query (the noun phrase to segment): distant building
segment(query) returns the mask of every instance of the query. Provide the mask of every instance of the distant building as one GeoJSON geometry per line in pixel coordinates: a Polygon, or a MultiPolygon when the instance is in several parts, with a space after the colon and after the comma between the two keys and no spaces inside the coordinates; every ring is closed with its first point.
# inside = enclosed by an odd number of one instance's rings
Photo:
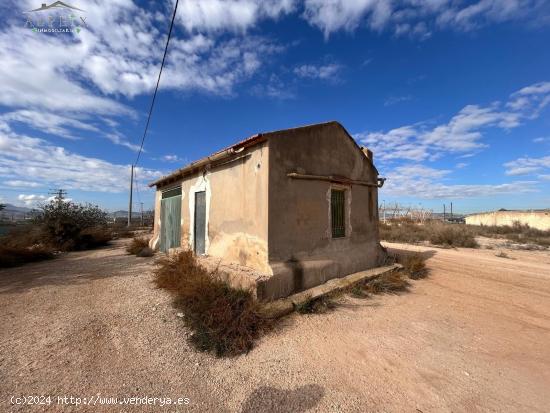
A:
{"type": "Polygon", "coordinates": [[[500,210],[498,211],[474,214],[466,216],[466,224],[473,225],[498,226],[511,226],[517,223],[541,230],[550,230],[550,210],[531,210],[527,211],[505,210],[500,210]]]}
{"type": "Polygon", "coordinates": [[[336,121],[255,135],[176,171],[150,184],[156,187],[154,234],[151,246],[162,251],[184,246],[195,252],[221,258],[224,262],[237,264],[251,268],[264,275],[257,281],[256,292],[259,298],[278,298],[323,283],[329,279],[343,276],[380,265],[386,255],[379,244],[378,223],[378,189],[383,183],[374,165],[372,151],[359,147],[342,125],[336,121]]]}

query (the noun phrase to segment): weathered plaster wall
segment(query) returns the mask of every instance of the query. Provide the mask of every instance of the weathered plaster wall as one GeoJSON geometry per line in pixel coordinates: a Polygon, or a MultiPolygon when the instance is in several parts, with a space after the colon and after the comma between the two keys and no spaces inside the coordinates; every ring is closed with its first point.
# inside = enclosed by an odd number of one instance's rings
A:
{"type": "Polygon", "coordinates": [[[512,226],[516,222],[529,225],[532,228],[543,230],[550,230],[550,211],[496,211],[493,212],[470,215],[465,218],[466,224],[473,225],[500,226],[512,226]]]}
{"type": "MultiPolygon", "coordinates": [[[[271,274],[271,269],[268,264],[267,239],[268,205],[268,149],[267,144],[263,143],[235,155],[236,160],[186,177],[170,186],[181,185],[183,194],[182,205],[182,246],[193,248],[194,202],[196,191],[206,191],[206,210],[207,216],[206,255],[222,258],[224,263],[235,263],[252,268],[267,274],[271,274]]],[[[155,224],[155,236],[160,230],[160,225],[156,225],[160,215],[160,201],[156,207],[155,224]]]]}
{"type": "Polygon", "coordinates": [[[157,190],[155,194],[155,207],[154,205],[155,214],[154,218],[153,237],[149,243],[150,247],[154,249],[158,249],[160,242],[160,226],[161,222],[160,215],[161,199],[162,195],[161,191],[157,190]]]}
{"type": "Polygon", "coordinates": [[[375,183],[377,177],[375,169],[341,127],[333,123],[319,128],[299,129],[269,136],[270,165],[269,174],[269,260],[275,276],[265,282],[263,294],[264,298],[281,296],[322,283],[332,278],[338,277],[377,266],[383,255],[379,242],[377,219],[375,210],[369,220],[369,190],[373,199],[372,204],[377,205],[377,189],[359,185],[337,185],[324,181],[293,179],[288,177],[286,173],[295,172],[314,175],[331,175],[375,183]],[[330,219],[330,187],[346,188],[346,237],[332,239],[330,219]]]}

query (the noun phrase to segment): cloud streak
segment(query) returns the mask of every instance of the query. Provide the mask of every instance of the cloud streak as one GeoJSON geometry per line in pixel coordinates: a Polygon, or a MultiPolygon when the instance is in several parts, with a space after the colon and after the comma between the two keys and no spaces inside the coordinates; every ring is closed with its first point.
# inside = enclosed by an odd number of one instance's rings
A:
{"type": "MultiPolygon", "coordinates": [[[[59,146],[55,146],[44,140],[17,134],[5,127],[0,133],[0,172],[1,184],[16,188],[41,187],[47,188],[53,186],[76,190],[102,192],[119,193],[127,191],[127,185],[129,173],[129,166],[116,164],[103,160],[72,153],[59,146]]],[[[163,175],[160,171],[137,167],[139,175],[143,180],[152,180],[163,175]]]]}
{"type": "Polygon", "coordinates": [[[512,94],[506,104],[496,102],[488,106],[468,105],[463,108],[446,123],[434,126],[426,122],[402,126],[388,131],[364,132],[355,135],[356,139],[373,150],[382,161],[403,160],[423,161],[436,159],[446,154],[466,154],[483,149],[487,146],[482,140],[484,130],[491,128],[506,130],[518,127],[525,121],[534,119],[540,116],[541,112],[550,102],[550,82],[541,82],[522,89],[512,94]]]}
{"type": "Polygon", "coordinates": [[[521,20],[542,21],[549,16],[549,6],[543,2],[536,0],[480,0],[472,2],[464,2],[448,0],[431,0],[427,1],[407,0],[305,0],[303,16],[311,25],[320,29],[327,39],[331,34],[342,30],[352,32],[361,27],[366,27],[372,31],[379,32],[389,30],[397,36],[409,36],[418,38],[422,40],[429,38],[434,30],[448,30],[471,31],[489,24],[521,20]]]}
{"type": "Polygon", "coordinates": [[[452,172],[449,170],[443,170],[431,168],[420,164],[409,164],[397,167],[389,171],[387,183],[381,190],[381,196],[410,197],[425,199],[457,199],[487,197],[510,194],[532,193],[537,191],[536,181],[517,181],[505,183],[493,184],[447,184],[446,180],[452,172]]]}

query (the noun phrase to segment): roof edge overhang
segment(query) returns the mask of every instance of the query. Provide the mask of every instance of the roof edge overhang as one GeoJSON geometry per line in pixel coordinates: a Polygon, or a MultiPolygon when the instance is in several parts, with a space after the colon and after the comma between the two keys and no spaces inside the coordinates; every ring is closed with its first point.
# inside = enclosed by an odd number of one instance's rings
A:
{"type": "Polygon", "coordinates": [[[184,167],[179,169],[148,184],[149,187],[158,186],[156,187],[163,186],[196,172],[204,168],[211,167],[225,161],[232,156],[238,154],[247,148],[266,141],[267,137],[263,134],[256,134],[227,148],[219,151],[209,156],[200,159],[189,164],[184,167]]]}
{"type": "Polygon", "coordinates": [[[379,174],[377,169],[374,164],[373,160],[369,158],[351,135],[341,123],[333,120],[333,121],[324,122],[285,129],[255,134],[248,138],[234,144],[211,155],[193,162],[183,167],[148,184],[149,187],[158,186],[164,186],[179,179],[194,173],[204,168],[211,167],[224,162],[230,157],[239,153],[245,149],[267,141],[269,136],[291,131],[321,127],[328,125],[334,125],[342,129],[347,136],[353,143],[357,149],[370,163],[374,169],[377,175],[379,174]]]}

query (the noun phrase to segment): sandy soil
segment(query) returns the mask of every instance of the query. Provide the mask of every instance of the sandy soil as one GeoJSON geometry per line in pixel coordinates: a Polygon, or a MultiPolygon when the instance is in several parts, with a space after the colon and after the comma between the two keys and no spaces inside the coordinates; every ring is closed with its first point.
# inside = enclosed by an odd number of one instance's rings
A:
{"type": "Polygon", "coordinates": [[[393,249],[416,249],[426,254],[431,273],[428,279],[413,282],[412,292],[391,296],[380,296],[364,300],[346,298],[342,306],[330,314],[288,317],[277,331],[261,340],[250,354],[232,359],[219,359],[193,351],[184,339],[188,334],[165,292],[155,289],[151,282],[152,259],[126,256],[120,243],[94,252],[73,253],[53,261],[0,271],[0,411],[79,411],[116,412],[128,411],[297,412],[400,412],[547,411],[550,404],[550,253],[538,251],[506,251],[510,258],[495,257],[496,250],[450,250],[389,244],[393,249]],[[8,403],[11,395],[41,395],[87,397],[99,394],[103,397],[189,397],[190,405],[137,407],[123,406],[59,406],[54,398],[51,406],[19,406],[8,403]]]}

